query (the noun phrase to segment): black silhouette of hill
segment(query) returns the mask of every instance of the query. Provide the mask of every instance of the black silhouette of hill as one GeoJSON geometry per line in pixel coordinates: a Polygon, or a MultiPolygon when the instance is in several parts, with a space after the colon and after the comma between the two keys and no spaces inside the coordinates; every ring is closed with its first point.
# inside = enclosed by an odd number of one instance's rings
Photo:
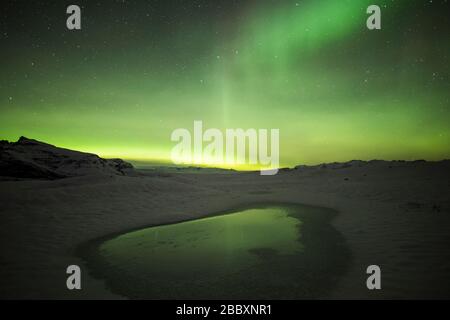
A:
{"type": "Polygon", "coordinates": [[[94,174],[105,174],[126,175],[134,169],[132,165],[120,159],[104,159],[94,154],[81,152],[57,147],[46,143],[24,137],[21,137],[17,142],[0,141],[0,176],[20,178],[57,179],[61,178],[94,174]]]}

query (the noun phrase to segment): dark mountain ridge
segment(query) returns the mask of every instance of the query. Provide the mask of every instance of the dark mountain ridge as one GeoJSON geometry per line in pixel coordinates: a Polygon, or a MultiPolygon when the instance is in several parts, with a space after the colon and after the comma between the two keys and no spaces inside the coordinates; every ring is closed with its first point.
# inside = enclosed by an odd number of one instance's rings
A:
{"type": "Polygon", "coordinates": [[[133,171],[133,165],[120,159],[104,159],[94,154],[81,152],[57,147],[46,143],[24,137],[21,137],[17,142],[9,142],[4,140],[0,140],[0,176],[20,178],[54,179],[95,174],[103,174],[126,175],[133,171]]]}

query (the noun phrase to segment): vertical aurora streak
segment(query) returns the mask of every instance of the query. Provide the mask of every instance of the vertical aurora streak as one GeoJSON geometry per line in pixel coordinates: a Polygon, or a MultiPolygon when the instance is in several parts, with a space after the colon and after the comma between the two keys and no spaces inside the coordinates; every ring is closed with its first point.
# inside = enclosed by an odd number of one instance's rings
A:
{"type": "Polygon", "coordinates": [[[447,1],[375,1],[382,7],[382,31],[370,31],[365,27],[367,6],[374,1],[360,0],[268,1],[165,1],[157,2],[135,1],[82,1],[83,28],[79,33],[65,30],[65,4],[22,3],[22,11],[7,6],[2,13],[0,95],[0,138],[14,140],[23,135],[66,147],[96,153],[105,156],[154,161],[169,161],[171,147],[170,132],[179,127],[191,128],[194,120],[202,120],[206,126],[220,128],[280,128],[281,164],[286,166],[358,159],[422,159],[436,160],[450,157],[449,53],[447,1]]]}

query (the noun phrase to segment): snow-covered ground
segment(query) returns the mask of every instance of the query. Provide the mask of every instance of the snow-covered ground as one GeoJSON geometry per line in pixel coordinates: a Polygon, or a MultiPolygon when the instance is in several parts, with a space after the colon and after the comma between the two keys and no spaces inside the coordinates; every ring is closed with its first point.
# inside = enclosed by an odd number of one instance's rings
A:
{"type": "Polygon", "coordinates": [[[0,298],[122,298],[109,292],[104,283],[91,277],[85,264],[76,254],[76,248],[87,241],[111,234],[146,226],[197,218],[244,204],[263,202],[281,202],[298,203],[333,208],[340,212],[332,222],[333,226],[344,235],[352,254],[351,267],[327,298],[450,298],[450,162],[387,162],[379,161],[365,162],[355,161],[350,163],[282,170],[276,176],[262,176],[257,173],[234,173],[210,170],[206,173],[142,171],[137,170],[131,175],[94,170],[85,175],[52,180],[19,180],[3,179],[0,184],[0,298]],[[71,264],[81,265],[82,271],[82,291],[70,291],[66,289],[66,267],[71,264]],[[380,265],[382,272],[382,290],[373,292],[366,289],[366,267],[373,264],[380,265]]]}

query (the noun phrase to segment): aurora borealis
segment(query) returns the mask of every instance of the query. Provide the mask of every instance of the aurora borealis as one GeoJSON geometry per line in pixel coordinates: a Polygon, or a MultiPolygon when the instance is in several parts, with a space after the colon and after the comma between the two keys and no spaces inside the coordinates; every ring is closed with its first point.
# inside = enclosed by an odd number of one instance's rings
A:
{"type": "Polygon", "coordinates": [[[208,0],[176,1],[75,1],[71,2],[11,1],[2,5],[0,16],[1,69],[0,74],[0,139],[15,140],[22,135],[68,148],[132,160],[169,162],[172,145],[170,134],[176,128],[191,128],[194,120],[201,120],[209,128],[280,128],[280,165],[312,164],[336,161],[382,159],[419,159],[436,160],[450,158],[449,45],[448,1],[337,0],[257,1],[208,0]],[[73,3],[82,7],[82,30],[70,31],[65,28],[66,6],[73,3]],[[366,27],[366,8],[371,4],[380,5],[382,12],[382,30],[369,31],[366,27]]]}

